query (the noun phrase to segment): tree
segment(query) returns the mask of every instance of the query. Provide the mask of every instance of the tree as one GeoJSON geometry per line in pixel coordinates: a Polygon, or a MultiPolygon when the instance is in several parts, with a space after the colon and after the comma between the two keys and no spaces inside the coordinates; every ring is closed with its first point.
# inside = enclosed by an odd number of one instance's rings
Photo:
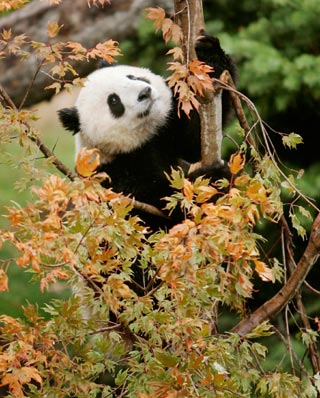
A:
{"type": "MultiPolygon", "coordinates": [[[[0,381],[7,393],[17,397],[114,396],[147,397],[275,397],[319,397],[319,356],[317,350],[319,319],[310,320],[303,304],[303,283],[319,254],[319,215],[315,216],[305,249],[300,259],[296,259],[291,238],[292,231],[284,215],[285,196],[281,190],[291,195],[289,216],[296,232],[306,239],[306,233],[298,217],[311,217],[307,206],[318,212],[312,201],[297,189],[293,176],[287,177],[277,163],[263,122],[254,104],[234,87],[227,75],[213,82],[218,90],[230,90],[242,130],[241,141],[229,161],[232,179],[213,186],[206,179],[198,178],[193,185],[180,171],[172,171],[171,182],[178,191],[169,201],[169,206],[183,206],[187,218],[166,233],[161,231],[149,236],[139,218],[130,215],[134,201],[101,186],[101,177],[92,166],[90,153],[78,160],[82,176],[67,169],[43,143],[29,123],[35,114],[22,106],[28,102],[24,95],[16,103],[5,88],[0,89],[2,142],[18,141],[26,151],[26,175],[38,175],[38,184],[31,183],[34,199],[24,207],[15,204],[8,208],[9,229],[0,231],[0,243],[13,245],[18,251],[16,263],[41,281],[42,291],[59,280],[65,280],[79,292],[65,300],[54,300],[45,307],[48,319],[42,317],[34,305],[24,307],[24,320],[1,315],[0,381]],[[271,371],[264,365],[268,355],[265,341],[275,336],[281,340],[289,354],[290,366],[284,369],[280,361],[271,371]],[[267,237],[259,233],[259,222],[282,226],[278,237],[283,249],[280,257],[272,257],[264,250],[267,237]],[[137,259],[150,278],[144,296],[136,296],[131,270],[137,259]],[[264,290],[272,283],[279,286],[278,292],[253,311],[249,310],[259,279],[264,290]],[[290,328],[298,331],[312,364],[305,363],[291,344],[290,328]],[[286,321],[284,332],[273,322],[276,315],[286,321]],[[298,310],[292,327],[288,319],[293,307],[298,310]],[[243,107],[247,108],[253,116],[252,124],[248,124],[243,107]],[[55,167],[53,172],[45,168],[48,163],[55,167]],[[46,157],[39,159],[40,150],[46,157]]],[[[2,32],[1,54],[5,61],[12,56],[29,57],[23,46],[28,42],[42,58],[38,68],[46,64],[55,81],[50,87],[56,91],[82,83],[71,61],[103,58],[109,61],[118,55],[117,44],[111,40],[87,48],[80,42],[52,42],[60,30],[60,23],[49,21],[48,41],[36,42],[6,30],[2,32]]],[[[180,28],[184,34],[181,47],[191,58],[185,43],[192,43],[197,32],[195,20],[202,26],[201,2],[176,0],[174,19],[167,18],[163,9],[149,9],[148,16],[154,20],[166,39],[172,38],[180,28]],[[185,40],[190,25],[196,30],[189,40],[185,40]]],[[[8,288],[7,265],[4,261],[0,270],[0,291],[8,288]]],[[[294,146],[300,139],[295,133],[283,137],[284,144],[294,146]]],[[[2,2],[7,8],[24,6],[24,1],[2,2]]],[[[27,95],[36,83],[38,71],[26,86],[27,95]]],[[[192,73],[187,62],[185,80],[192,73]]]]}

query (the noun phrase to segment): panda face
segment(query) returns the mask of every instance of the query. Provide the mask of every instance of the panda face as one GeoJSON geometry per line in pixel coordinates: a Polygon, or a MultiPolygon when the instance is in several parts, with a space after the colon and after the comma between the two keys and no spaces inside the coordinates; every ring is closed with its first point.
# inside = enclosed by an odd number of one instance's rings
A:
{"type": "Polygon", "coordinates": [[[96,147],[100,150],[102,163],[108,163],[119,153],[128,153],[138,148],[152,138],[157,132],[158,128],[165,123],[170,111],[172,103],[172,94],[162,77],[154,74],[147,69],[122,65],[101,68],[89,75],[85,85],[81,90],[75,105],[79,116],[80,132],[76,137],[76,152],[82,147],[96,147]]]}

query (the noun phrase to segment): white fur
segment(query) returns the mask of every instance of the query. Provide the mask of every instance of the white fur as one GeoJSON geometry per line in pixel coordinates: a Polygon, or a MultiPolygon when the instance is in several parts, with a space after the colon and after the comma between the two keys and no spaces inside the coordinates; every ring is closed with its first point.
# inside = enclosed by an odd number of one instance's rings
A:
{"type": "Polygon", "coordinates": [[[118,153],[128,153],[138,148],[154,136],[157,132],[158,128],[165,123],[172,105],[172,94],[162,77],[153,73],[148,69],[123,65],[101,68],[89,75],[84,87],[80,91],[76,104],[80,119],[80,133],[76,135],[76,154],[83,146],[90,148],[95,147],[99,149],[102,163],[109,163],[118,153]],[[124,115],[116,119],[112,114],[107,103],[108,96],[114,93],[119,96],[125,108],[124,115]],[[138,95],[146,86],[150,86],[152,90],[151,98],[144,101],[138,101],[138,95]],[[149,79],[150,84],[140,80],[130,80],[127,75],[149,79]],[[150,113],[142,118],[137,116],[150,108],[150,113]]]}

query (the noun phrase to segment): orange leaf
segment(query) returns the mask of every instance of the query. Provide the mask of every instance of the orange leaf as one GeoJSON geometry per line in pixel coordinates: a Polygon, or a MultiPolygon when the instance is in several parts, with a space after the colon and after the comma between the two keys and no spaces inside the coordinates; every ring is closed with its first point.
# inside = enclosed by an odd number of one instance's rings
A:
{"type": "Polygon", "coordinates": [[[93,175],[100,164],[100,159],[99,150],[95,148],[93,149],[88,149],[85,147],[83,147],[78,154],[76,162],[76,167],[77,171],[81,176],[85,177],[89,177],[93,175]]]}
{"type": "Polygon", "coordinates": [[[246,158],[245,160],[245,155],[244,155],[240,152],[236,153],[238,154],[232,154],[230,158],[229,164],[230,170],[232,174],[236,174],[241,170],[242,170],[245,164],[246,158]]]}
{"type": "Polygon", "coordinates": [[[118,298],[122,298],[129,299],[133,297],[134,297],[134,292],[130,289],[128,285],[127,285],[120,279],[113,275],[111,275],[108,279],[108,284],[111,288],[113,292],[114,295],[118,298]]]}
{"type": "Polygon", "coordinates": [[[252,181],[251,181],[249,186],[247,190],[247,195],[250,199],[256,203],[265,203],[267,200],[267,191],[266,189],[260,181],[254,180],[252,181]]]}
{"type": "Polygon", "coordinates": [[[163,21],[162,26],[163,37],[166,43],[171,39],[176,44],[180,42],[182,37],[182,31],[179,25],[175,24],[171,19],[167,18],[166,17],[163,21]]]}
{"type": "Polygon", "coordinates": [[[9,290],[8,285],[8,277],[4,270],[2,269],[0,269],[0,292],[7,291],[9,290]]]}
{"type": "Polygon", "coordinates": [[[163,22],[165,18],[165,13],[164,9],[159,7],[155,8],[150,7],[145,9],[147,12],[146,18],[154,21],[154,24],[158,31],[162,26],[163,22]]]}
{"type": "Polygon", "coordinates": [[[168,55],[172,55],[174,60],[176,61],[179,60],[183,61],[184,59],[183,52],[181,47],[175,47],[171,49],[165,54],[168,55]]]}
{"type": "Polygon", "coordinates": [[[191,182],[189,180],[185,179],[184,182],[183,193],[187,200],[190,201],[192,200],[193,196],[193,186],[191,182]]]}

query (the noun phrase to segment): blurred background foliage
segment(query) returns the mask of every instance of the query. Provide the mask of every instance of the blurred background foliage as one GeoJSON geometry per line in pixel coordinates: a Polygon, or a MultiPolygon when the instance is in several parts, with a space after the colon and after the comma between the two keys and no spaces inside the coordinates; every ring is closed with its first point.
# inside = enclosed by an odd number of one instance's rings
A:
{"type": "MultiPolygon", "coordinates": [[[[283,149],[280,136],[274,134],[275,145],[281,159],[294,168],[303,168],[305,172],[304,178],[300,183],[302,190],[313,198],[320,199],[320,162],[316,142],[320,124],[320,26],[319,22],[320,4],[319,0],[239,0],[203,0],[207,32],[219,37],[225,51],[232,55],[239,68],[238,89],[248,96],[255,104],[262,117],[274,130],[287,133],[294,132],[302,136],[305,143],[294,150],[283,149]]],[[[121,61],[147,66],[159,73],[165,74],[165,47],[159,34],[155,37],[152,24],[142,18],[139,25],[139,36],[132,42],[128,41],[120,43],[125,56],[121,61]]]]}
{"type": "MultiPolygon", "coordinates": [[[[218,36],[225,51],[231,55],[237,63],[239,71],[238,88],[254,102],[264,121],[276,131],[298,133],[303,137],[304,143],[294,150],[284,149],[277,134],[273,136],[276,148],[282,161],[295,169],[303,168],[305,171],[299,185],[303,192],[319,201],[320,197],[320,159],[318,153],[317,144],[320,122],[320,23],[320,0],[314,0],[213,0],[203,0],[205,14],[206,26],[208,33],[218,36]]],[[[162,40],[160,34],[155,35],[152,23],[141,16],[139,23],[138,36],[129,41],[123,41],[120,45],[124,55],[119,62],[149,67],[155,72],[166,75],[167,49],[162,40]]],[[[53,149],[59,158],[72,168],[74,158],[73,151],[73,137],[59,126],[56,112],[59,108],[73,104],[74,98],[68,94],[61,94],[52,101],[38,106],[40,119],[37,125],[46,144],[53,149]]],[[[2,293],[0,303],[0,312],[15,316],[22,314],[20,307],[27,300],[41,304],[53,296],[62,294],[59,285],[56,292],[40,296],[38,286],[28,285],[28,276],[11,267],[12,276],[9,293],[2,293]]],[[[21,163],[12,161],[10,171],[4,160],[0,166],[0,181],[2,194],[0,199],[1,213],[12,198],[22,204],[30,198],[30,191],[21,192],[15,190],[16,183],[22,175],[21,163]]],[[[1,148],[1,155],[8,151],[19,159],[19,148],[1,148]]],[[[310,302],[311,314],[319,314],[319,306],[314,302],[310,302]]],[[[229,141],[225,140],[226,153],[231,150],[229,141]]],[[[234,125],[228,128],[228,132],[240,130],[234,125]]],[[[5,249],[5,256],[9,258],[15,255],[5,249]]],[[[6,220],[1,219],[2,227],[6,220]]],[[[279,354],[281,349],[274,350],[279,354]]]]}

